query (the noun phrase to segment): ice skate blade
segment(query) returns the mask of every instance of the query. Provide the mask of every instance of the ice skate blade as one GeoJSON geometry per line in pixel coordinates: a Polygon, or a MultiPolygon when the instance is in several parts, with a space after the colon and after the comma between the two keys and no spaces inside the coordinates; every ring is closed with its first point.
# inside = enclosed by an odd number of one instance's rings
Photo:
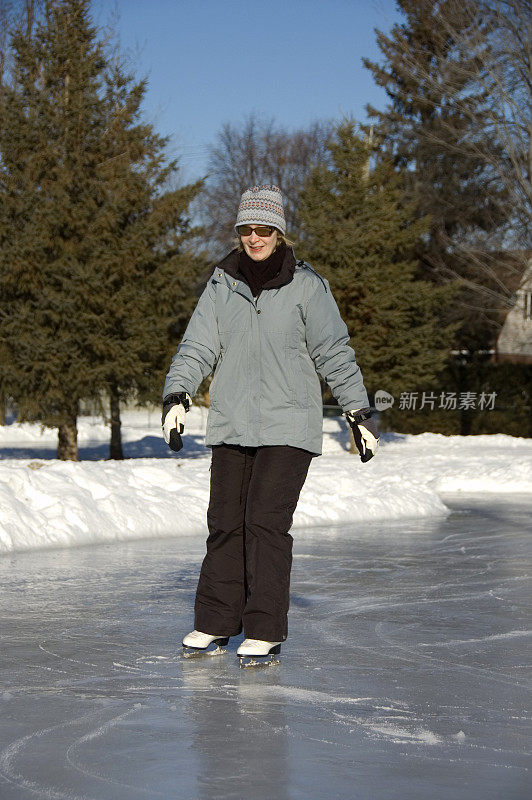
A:
{"type": "Polygon", "coordinates": [[[239,656],[239,668],[259,668],[280,665],[281,661],[272,654],[267,655],[263,657],[259,656],[239,656]]]}
{"type": "Polygon", "coordinates": [[[183,646],[182,654],[183,658],[188,659],[197,658],[218,656],[226,653],[227,650],[219,646],[212,649],[203,649],[195,648],[187,646],[183,646]]]}

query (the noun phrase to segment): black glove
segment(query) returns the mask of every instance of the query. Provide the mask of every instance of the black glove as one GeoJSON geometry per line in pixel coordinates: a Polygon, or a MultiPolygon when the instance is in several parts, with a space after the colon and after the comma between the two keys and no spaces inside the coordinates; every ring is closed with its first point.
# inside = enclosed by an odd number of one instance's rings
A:
{"type": "Polygon", "coordinates": [[[189,396],[186,392],[167,395],[163,400],[162,421],[163,435],[166,442],[173,451],[178,452],[182,449],[183,445],[181,434],[184,430],[185,413],[189,410],[191,401],[189,396]]]}
{"type": "Polygon", "coordinates": [[[355,411],[346,411],[345,415],[352,430],[355,442],[362,462],[367,462],[376,454],[379,443],[379,435],[376,424],[372,417],[371,410],[368,408],[355,411]]]}

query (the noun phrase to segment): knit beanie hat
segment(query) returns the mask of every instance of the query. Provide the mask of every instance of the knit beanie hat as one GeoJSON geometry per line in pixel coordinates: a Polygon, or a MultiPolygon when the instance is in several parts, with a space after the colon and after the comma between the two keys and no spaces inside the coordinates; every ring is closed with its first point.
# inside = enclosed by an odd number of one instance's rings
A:
{"type": "Polygon", "coordinates": [[[286,230],[286,224],[283,205],[283,197],[280,189],[274,185],[262,185],[249,188],[242,194],[236,220],[235,227],[246,224],[267,225],[273,226],[285,234],[286,230]]]}

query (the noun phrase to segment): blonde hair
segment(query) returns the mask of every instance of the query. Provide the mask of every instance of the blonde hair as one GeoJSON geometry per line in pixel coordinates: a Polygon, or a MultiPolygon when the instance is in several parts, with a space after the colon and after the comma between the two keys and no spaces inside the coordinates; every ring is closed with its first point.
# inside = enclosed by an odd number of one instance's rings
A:
{"type": "MultiPolygon", "coordinates": [[[[276,245],[273,252],[282,244],[284,244],[288,247],[293,247],[295,243],[284,235],[279,229],[275,228],[277,234],[277,238],[276,245]]],[[[241,252],[244,250],[241,240],[241,237],[237,234],[233,241],[235,244],[238,251],[241,252]]]]}

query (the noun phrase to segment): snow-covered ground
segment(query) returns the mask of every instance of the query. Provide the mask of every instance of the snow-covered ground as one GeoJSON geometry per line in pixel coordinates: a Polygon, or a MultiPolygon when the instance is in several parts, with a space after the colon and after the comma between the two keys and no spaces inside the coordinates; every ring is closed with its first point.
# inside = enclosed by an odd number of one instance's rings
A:
{"type": "MultiPolygon", "coordinates": [[[[109,429],[98,419],[82,418],[79,423],[80,463],[60,462],[55,459],[56,433],[36,425],[13,423],[0,429],[0,552],[5,552],[119,540],[190,535],[203,532],[208,499],[210,451],[202,445],[207,410],[195,407],[188,416],[182,454],[172,454],[162,439],[158,413],[126,412],[122,424],[125,461],[108,462],[109,429]]],[[[324,419],[324,456],[313,460],[294,520],[295,529],[325,526],[333,534],[336,526],[355,522],[447,515],[446,493],[532,493],[532,440],[503,436],[449,437],[435,434],[382,436],[379,456],[365,465],[347,452],[348,439],[347,426],[342,418],[324,419]]]]}

